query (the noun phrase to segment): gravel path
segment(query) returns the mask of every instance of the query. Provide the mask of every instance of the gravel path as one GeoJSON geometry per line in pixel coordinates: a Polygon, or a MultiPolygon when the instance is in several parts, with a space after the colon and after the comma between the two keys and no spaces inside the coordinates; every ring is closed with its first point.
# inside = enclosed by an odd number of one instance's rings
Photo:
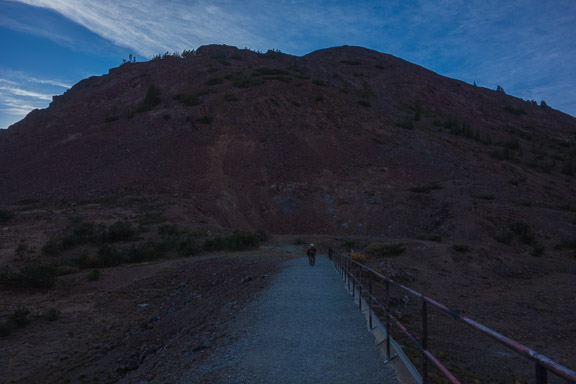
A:
{"type": "Polygon", "coordinates": [[[235,340],[225,348],[214,351],[204,364],[189,371],[181,377],[180,383],[381,383],[399,384],[391,367],[384,366],[375,346],[373,337],[368,331],[364,317],[360,312],[345,289],[342,281],[326,257],[318,256],[315,267],[309,267],[307,258],[296,258],[286,262],[283,269],[261,296],[239,314],[239,319],[230,333],[235,340]]]}

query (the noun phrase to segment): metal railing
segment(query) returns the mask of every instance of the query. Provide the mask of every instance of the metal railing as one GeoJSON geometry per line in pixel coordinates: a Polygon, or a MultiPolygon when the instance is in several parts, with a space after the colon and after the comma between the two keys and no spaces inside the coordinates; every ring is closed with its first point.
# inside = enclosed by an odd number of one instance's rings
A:
{"type": "Polygon", "coordinates": [[[438,302],[381,274],[370,268],[353,260],[348,256],[329,249],[329,257],[337,270],[345,281],[348,288],[354,297],[358,291],[358,302],[361,310],[364,295],[369,308],[369,327],[373,329],[373,308],[379,308],[385,313],[386,357],[391,360],[391,340],[390,331],[391,325],[396,325],[421,352],[421,367],[422,383],[427,383],[429,378],[428,371],[428,361],[432,363],[451,383],[461,383],[428,349],[428,304],[453,318],[470,326],[512,350],[516,354],[532,361],[535,367],[535,379],[537,384],[548,384],[548,370],[571,383],[576,383],[576,373],[545,356],[457,312],[438,302]],[[396,287],[420,299],[421,303],[421,336],[420,340],[408,331],[406,327],[390,312],[390,286],[396,287]],[[385,296],[383,304],[373,293],[373,286],[376,279],[385,283],[385,296]]]}

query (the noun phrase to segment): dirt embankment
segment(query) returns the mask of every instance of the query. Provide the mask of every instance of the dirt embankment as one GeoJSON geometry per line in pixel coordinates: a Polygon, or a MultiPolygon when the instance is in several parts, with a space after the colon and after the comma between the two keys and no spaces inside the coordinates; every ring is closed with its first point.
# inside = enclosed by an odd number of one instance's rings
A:
{"type": "Polygon", "coordinates": [[[229,342],[225,325],[234,320],[236,311],[243,306],[268,283],[272,274],[277,270],[283,256],[273,251],[255,251],[243,253],[172,260],[149,264],[105,269],[97,281],[89,281],[85,272],[60,277],[56,287],[46,291],[10,290],[0,292],[0,299],[7,314],[23,306],[30,310],[29,323],[24,327],[15,329],[10,335],[0,340],[0,374],[4,383],[62,383],[161,382],[164,376],[178,369],[189,368],[220,344],[229,342]],[[53,317],[51,322],[45,316],[52,310],[53,317]]]}

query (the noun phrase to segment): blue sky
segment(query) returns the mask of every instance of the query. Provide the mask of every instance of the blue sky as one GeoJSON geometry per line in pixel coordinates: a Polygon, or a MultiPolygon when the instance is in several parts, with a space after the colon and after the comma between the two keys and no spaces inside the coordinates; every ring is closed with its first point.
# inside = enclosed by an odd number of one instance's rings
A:
{"type": "Polygon", "coordinates": [[[194,49],[201,45],[215,43],[259,50],[278,49],[286,53],[302,55],[318,49],[346,44],[362,46],[397,56],[446,76],[494,89],[500,84],[509,94],[525,99],[544,100],[551,106],[576,117],[576,1],[572,0],[418,0],[369,1],[364,0],[124,0],[0,0],[0,129],[22,119],[31,109],[48,107],[52,95],[61,94],[69,87],[84,78],[107,73],[110,68],[117,66],[132,52],[141,62],[159,53],[194,49]]]}

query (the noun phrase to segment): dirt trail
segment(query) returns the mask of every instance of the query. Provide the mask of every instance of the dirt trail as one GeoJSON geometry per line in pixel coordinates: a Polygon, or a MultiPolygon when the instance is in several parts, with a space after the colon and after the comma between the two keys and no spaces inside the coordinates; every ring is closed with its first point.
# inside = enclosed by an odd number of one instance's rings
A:
{"type": "Polygon", "coordinates": [[[284,262],[283,268],[260,297],[243,310],[230,333],[236,336],[236,341],[225,348],[216,351],[200,365],[192,368],[179,379],[180,383],[332,383],[399,383],[392,368],[384,365],[374,345],[374,339],[368,331],[363,317],[344,288],[341,280],[326,257],[320,255],[314,268],[308,266],[307,259],[300,257],[284,262]]]}

